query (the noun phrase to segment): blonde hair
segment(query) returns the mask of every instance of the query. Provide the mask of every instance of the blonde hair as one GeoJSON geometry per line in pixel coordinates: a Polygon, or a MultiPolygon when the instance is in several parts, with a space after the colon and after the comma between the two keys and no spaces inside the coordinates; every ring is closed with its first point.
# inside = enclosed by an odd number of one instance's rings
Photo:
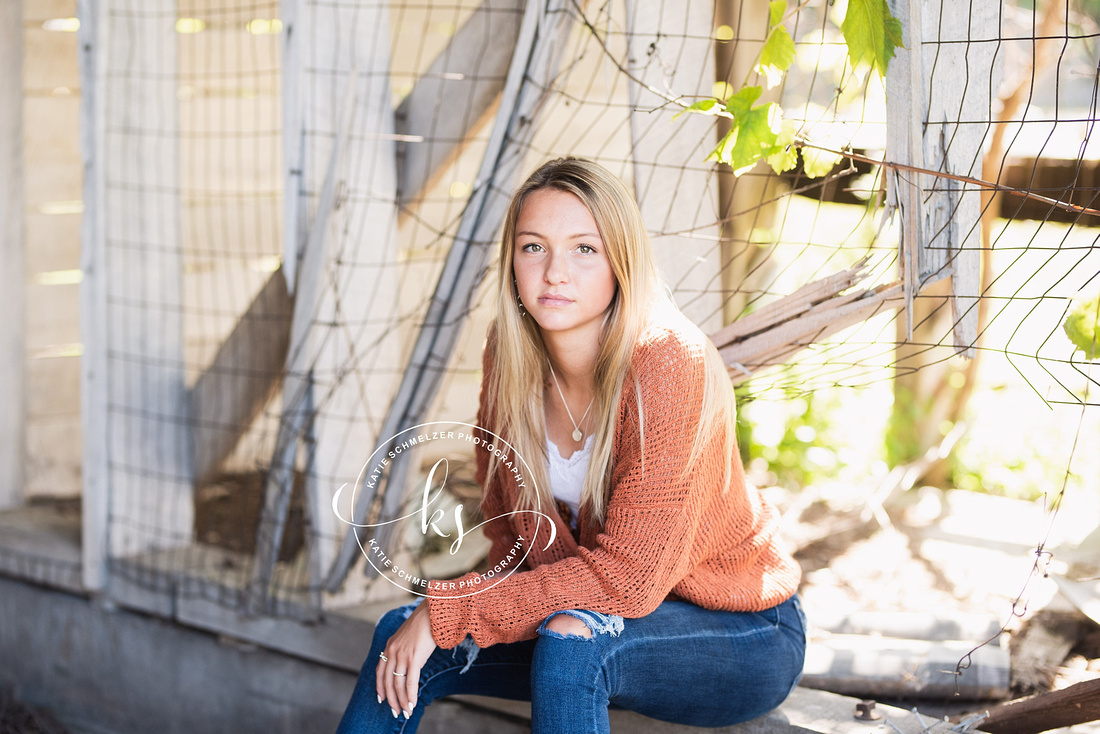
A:
{"type": "MultiPolygon", "coordinates": [[[[550,379],[547,353],[537,322],[520,311],[513,273],[513,258],[516,227],[522,205],[534,190],[553,189],[574,194],[586,205],[596,222],[617,286],[602,327],[594,371],[593,446],[579,504],[588,504],[591,516],[602,525],[610,493],[618,403],[631,365],[631,356],[654,307],[667,306],[678,312],[670,292],[659,273],[638,206],[623,183],[603,167],[589,160],[567,157],[543,163],[515,192],[506,214],[500,246],[496,290],[496,314],[488,329],[486,348],[491,351],[493,368],[485,386],[489,413],[495,417],[495,425],[485,426],[510,442],[518,454],[527,460],[534,479],[520,486],[516,509],[535,509],[554,505],[548,479],[543,385],[550,379]]],[[[723,487],[729,486],[736,449],[734,393],[728,372],[713,344],[706,337],[706,364],[703,406],[690,457],[680,477],[684,479],[719,426],[724,426],[726,465],[723,487]]],[[[634,379],[644,468],[645,437],[641,395],[634,379]]],[[[491,456],[486,481],[496,475],[498,457],[491,456]]]]}

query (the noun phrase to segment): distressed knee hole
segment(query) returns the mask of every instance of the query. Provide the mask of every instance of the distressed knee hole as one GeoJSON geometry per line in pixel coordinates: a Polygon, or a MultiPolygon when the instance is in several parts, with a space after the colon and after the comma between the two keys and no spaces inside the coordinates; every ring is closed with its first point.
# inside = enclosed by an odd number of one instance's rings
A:
{"type": "Polygon", "coordinates": [[[593,634],[592,631],[584,621],[568,614],[560,613],[551,617],[544,627],[549,631],[555,632],[564,637],[576,637],[591,638],[593,634]]]}

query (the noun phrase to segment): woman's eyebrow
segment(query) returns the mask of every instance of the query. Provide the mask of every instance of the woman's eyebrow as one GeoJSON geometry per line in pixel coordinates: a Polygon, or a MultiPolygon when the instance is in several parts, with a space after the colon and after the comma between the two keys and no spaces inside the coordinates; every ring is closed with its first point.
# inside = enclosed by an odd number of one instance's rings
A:
{"type": "MultiPolygon", "coordinates": [[[[542,239],[546,239],[545,235],[531,231],[522,231],[516,233],[515,237],[526,236],[531,236],[542,239]]],[[[598,238],[601,236],[597,233],[580,233],[569,236],[570,239],[585,238],[598,238]]]]}

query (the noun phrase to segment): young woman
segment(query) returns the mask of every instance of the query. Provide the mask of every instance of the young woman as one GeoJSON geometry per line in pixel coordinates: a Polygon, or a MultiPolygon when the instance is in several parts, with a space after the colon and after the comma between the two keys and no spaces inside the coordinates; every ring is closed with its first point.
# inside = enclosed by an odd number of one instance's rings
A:
{"type": "Polygon", "coordinates": [[[496,312],[484,348],[478,426],[505,439],[527,463],[527,478],[508,468],[519,465],[477,448],[479,482],[484,490],[481,505],[491,543],[489,567],[505,568],[521,546],[524,565],[494,578],[473,572],[383,616],[338,733],[415,732],[427,704],[442,696],[465,693],[531,701],[533,734],[609,733],[609,707],[630,709],[658,719],[706,727],[725,726],[764,714],[784,701],[802,675],[806,623],[796,594],[800,568],[776,541],[777,514],[746,481],[735,441],[735,398],[726,368],[709,338],[677,310],[658,273],[637,205],[620,180],[593,162],[567,157],[544,164],[516,191],[506,217],[499,259],[496,312]]]}

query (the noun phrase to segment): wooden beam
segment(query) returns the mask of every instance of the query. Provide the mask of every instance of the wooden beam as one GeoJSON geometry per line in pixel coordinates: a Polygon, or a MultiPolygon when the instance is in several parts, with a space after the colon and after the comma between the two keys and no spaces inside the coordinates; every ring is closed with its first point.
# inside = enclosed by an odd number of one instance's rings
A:
{"type": "Polygon", "coordinates": [[[1073,685],[1061,690],[1005,703],[989,710],[988,715],[979,725],[982,731],[991,734],[1032,734],[1058,728],[1100,720],[1100,677],[1073,685]]]}
{"type": "Polygon", "coordinates": [[[631,75],[646,85],[629,80],[631,110],[630,117],[635,195],[647,221],[659,267],[683,312],[707,332],[724,326],[721,270],[718,176],[717,166],[704,161],[717,143],[714,118],[689,114],[673,122],[672,118],[679,109],[646,87],[663,89],[671,84],[675,94],[688,98],[712,95],[715,79],[713,2],[658,3],[647,0],[626,0],[628,62],[631,75]],[[714,223],[699,228],[699,223],[714,223]]]}
{"type": "Polygon", "coordinates": [[[415,84],[412,91],[400,104],[396,113],[396,131],[399,137],[398,152],[398,205],[401,210],[413,206],[423,193],[450,165],[492,109],[503,88],[518,36],[523,7],[523,0],[483,0],[415,84]]]}
{"type": "Polygon", "coordinates": [[[23,501],[25,480],[26,412],[25,368],[26,358],[25,307],[26,295],[25,281],[23,139],[23,1],[0,3],[0,109],[5,110],[0,116],[0,260],[5,264],[0,270],[0,311],[4,316],[0,321],[0,390],[5,396],[5,408],[0,415],[0,509],[20,506],[23,501]]]}
{"type": "Polygon", "coordinates": [[[154,549],[190,543],[193,513],[192,449],[185,378],[183,324],[183,258],[179,151],[177,6],[175,0],[149,0],[136,15],[112,0],[100,0],[100,42],[104,48],[101,84],[85,92],[100,96],[103,148],[93,165],[102,168],[88,209],[94,209],[102,240],[91,243],[101,266],[95,288],[106,289],[106,312],[84,315],[106,319],[95,338],[107,341],[106,373],[93,376],[85,389],[106,391],[108,403],[106,423],[88,426],[89,432],[107,431],[110,498],[110,550],[113,557],[139,554],[154,549]]]}
{"type": "Polygon", "coordinates": [[[267,402],[284,369],[290,335],[291,301],[287,292],[285,279],[280,268],[273,273],[219,349],[213,361],[197,379],[190,393],[195,452],[195,482],[199,487],[212,478],[267,402]]]}
{"type": "Polygon", "coordinates": [[[83,188],[84,210],[81,225],[81,339],[84,346],[81,363],[81,402],[83,445],[82,474],[82,553],[84,586],[90,590],[103,590],[108,582],[110,496],[109,387],[108,376],[107,301],[108,285],[105,220],[102,210],[105,191],[105,122],[106,4],[84,2],[77,5],[79,23],[78,40],[81,92],[81,147],[84,170],[83,188]]]}
{"type": "MultiPolygon", "coordinates": [[[[572,26],[571,0],[533,0],[527,3],[500,105],[477,179],[478,183],[466,207],[396,395],[379,432],[383,441],[422,421],[439,390],[443,375],[442,366],[448,364],[460,334],[461,326],[472,307],[476,288],[489,268],[493,246],[529,142],[536,129],[545,98],[556,76],[572,26]]],[[[391,466],[385,486],[380,522],[395,518],[404,497],[404,483],[394,481],[407,471],[408,452],[402,452],[391,466]]],[[[354,532],[348,532],[326,583],[328,591],[338,591],[360,550],[354,532]]],[[[373,496],[361,492],[353,512],[354,521],[362,522],[373,496]]],[[[394,525],[388,524],[377,535],[380,544],[386,548],[394,525]]],[[[374,568],[367,564],[364,571],[370,576],[374,568]]]]}
{"type": "Polygon", "coordinates": [[[350,135],[358,96],[356,70],[346,73],[346,89],[339,113],[336,134],[329,151],[317,208],[299,272],[297,293],[293,310],[283,386],[283,405],[276,442],[265,485],[264,504],[258,529],[254,564],[246,600],[247,612],[258,614],[272,609],[271,584],[281,544],[290,501],[299,445],[314,417],[315,406],[311,368],[316,358],[317,343],[323,336],[315,326],[316,305],[322,297],[329,219],[335,205],[338,165],[350,135]]]}

